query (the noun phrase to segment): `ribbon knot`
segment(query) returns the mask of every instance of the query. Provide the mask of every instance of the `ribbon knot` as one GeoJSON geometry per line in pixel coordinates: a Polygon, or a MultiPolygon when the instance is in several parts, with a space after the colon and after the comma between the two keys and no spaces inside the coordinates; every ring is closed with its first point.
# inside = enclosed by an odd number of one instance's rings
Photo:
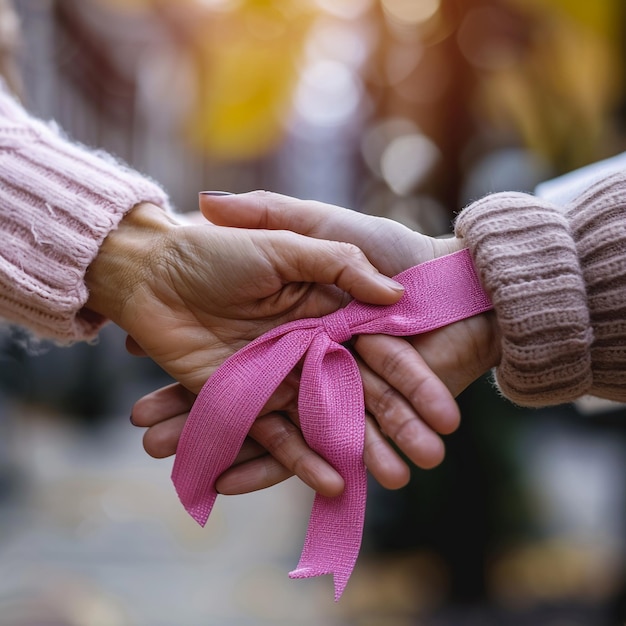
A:
{"type": "Polygon", "coordinates": [[[345,309],[339,309],[333,313],[325,316],[321,320],[324,328],[330,339],[337,344],[342,344],[351,339],[353,332],[349,324],[345,314],[345,309]]]}
{"type": "Polygon", "coordinates": [[[366,471],[363,461],[365,410],[361,377],[354,357],[342,344],[353,335],[381,333],[400,336],[409,336],[429,331],[491,309],[492,304],[481,286],[467,249],[412,267],[394,278],[406,288],[400,302],[389,306],[374,306],[353,301],[345,308],[322,318],[299,320],[277,327],[249,344],[222,364],[203,387],[192,408],[179,441],[172,477],[181,503],[200,525],[206,524],[216,498],[215,481],[234,461],[252,424],[278,386],[303,357],[298,402],[301,429],[307,444],[330,463],[344,477],[345,489],[340,496],[329,498],[317,494],[314,500],[304,545],[297,568],[289,574],[294,579],[333,573],[336,601],[340,597],[351,574],[360,550],[366,503],[366,471]]]}

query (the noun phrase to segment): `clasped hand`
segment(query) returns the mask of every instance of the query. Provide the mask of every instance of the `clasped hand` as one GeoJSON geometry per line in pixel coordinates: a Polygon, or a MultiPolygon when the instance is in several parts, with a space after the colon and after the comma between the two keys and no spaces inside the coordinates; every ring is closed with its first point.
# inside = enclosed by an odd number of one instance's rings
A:
{"type": "MultiPolygon", "coordinates": [[[[148,427],[143,443],[149,454],[160,458],[173,454],[195,394],[211,372],[235,350],[272,327],[291,319],[324,315],[347,303],[346,294],[327,286],[309,284],[314,281],[336,284],[357,299],[378,304],[390,304],[401,296],[377,274],[353,246],[343,250],[338,259],[329,259],[342,244],[325,240],[341,239],[358,246],[383,274],[394,275],[411,266],[460,249],[463,243],[456,239],[434,239],[415,232],[395,222],[320,203],[303,201],[264,192],[234,196],[201,196],[201,211],[212,224],[231,228],[211,252],[198,243],[186,245],[177,257],[181,266],[170,264],[162,279],[165,285],[156,285],[158,309],[175,283],[181,281],[175,315],[165,324],[179,341],[165,350],[162,338],[148,336],[145,320],[128,327],[130,351],[150,355],[183,384],[163,388],[137,401],[132,412],[135,425],[148,427]],[[203,278],[191,281],[179,267],[192,267],[203,278]],[[252,241],[263,257],[262,272],[249,248],[252,241]],[[206,298],[193,293],[200,282],[206,285],[206,298]],[[299,243],[298,254],[277,246],[299,243]],[[319,253],[314,244],[332,246],[319,253]],[[349,273],[347,255],[355,260],[349,273]],[[320,265],[331,261],[331,270],[320,265]]],[[[439,435],[455,431],[461,417],[453,397],[498,361],[496,330],[491,315],[484,314],[408,340],[380,335],[358,337],[354,343],[363,380],[367,415],[364,459],[372,475],[386,488],[399,488],[409,480],[409,468],[390,441],[412,462],[427,469],[441,463],[445,448],[439,435]]],[[[343,488],[343,480],[330,465],[308,448],[299,431],[297,409],[297,371],[279,389],[254,425],[235,465],[220,478],[216,487],[224,494],[243,493],[270,486],[294,474],[323,495],[337,495],[343,488]]]]}

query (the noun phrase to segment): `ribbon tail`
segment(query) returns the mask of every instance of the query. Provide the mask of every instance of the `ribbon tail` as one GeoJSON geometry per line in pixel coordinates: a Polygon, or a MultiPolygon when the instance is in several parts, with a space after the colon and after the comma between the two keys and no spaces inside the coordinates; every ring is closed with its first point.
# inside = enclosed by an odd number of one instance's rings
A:
{"type": "Polygon", "coordinates": [[[215,482],[220,475],[233,464],[252,424],[276,389],[297,363],[307,349],[311,339],[311,330],[304,329],[281,336],[254,342],[230,357],[207,381],[200,392],[192,408],[179,441],[172,473],[172,479],[181,503],[191,516],[202,526],[206,524],[216,498],[215,482]]]}
{"type": "Polygon", "coordinates": [[[340,599],[350,578],[359,554],[363,534],[366,493],[366,474],[363,468],[363,475],[354,481],[353,488],[349,490],[347,486],[344,494],[335,498],[316,495],[312,509],[304,545],[298,565],[288,576],[293,579],[303,579],[329,574],[333,575],[335,602],[340,599]]]}
{"type": "Polygon", "coordinates": [[[357,560],[362,540],[367,492],[367,477],[363,457],[365,426],[365,413],[361,377],[354,358],[345,348],[331,342],[327,336],[322,335],[315,338],[305,360],[300,383],[299,409],[302,432],[309,446],[325,458],[344,477],[345,489],[340,496],[329,498],[317,494],[314,500],[302,553],[297,568],[288,574],[292,578],[306,578],[333,573],[336,602],[341,597],[357,560]]]}

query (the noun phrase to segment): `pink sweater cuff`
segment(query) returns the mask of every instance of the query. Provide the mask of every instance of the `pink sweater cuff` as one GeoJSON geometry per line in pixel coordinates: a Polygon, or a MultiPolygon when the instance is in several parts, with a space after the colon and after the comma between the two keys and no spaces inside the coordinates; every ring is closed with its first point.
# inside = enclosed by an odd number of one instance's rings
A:
{"type": "Polygon", "coordinates": [[[150,202],[168,209],[168,198],[159,186],[105,154],[92,151],[65,139],[56,128],[31,118],[10,94],[0,88],[0,185],[2,196],[0,215],[2,222],[0,252],[0,317],[24,326],[39,336],[65,343],[94,338],[106,320],[83,309],[89,295],[84,280],[86,271],[106,237],[137,203],[150,202]]]}

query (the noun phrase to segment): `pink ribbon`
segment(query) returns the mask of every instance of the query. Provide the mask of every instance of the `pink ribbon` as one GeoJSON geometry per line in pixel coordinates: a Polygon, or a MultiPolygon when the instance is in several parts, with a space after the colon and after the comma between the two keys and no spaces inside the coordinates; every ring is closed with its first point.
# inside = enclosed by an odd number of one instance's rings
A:
{"type": "Polygon", "coordinates": [[[226,361],[204,385],[191,411],[179,441],[172,478],[181,502],[195,520],[204,527],[216,499],[215,481],[234,461],[254,421],[276,389],[304,356],[299,387],[298,406],[302,433],[309,446],[328,461],[345,479],[345,491],[335,498],[315,495],[303,549],[297,568],[289,574],[291,578],[304,578],[333,573],[336,601],[340,598],[354,567],[361,546],[366,500],[366,469],[363,462],[365,415],[362,382],[354,356],[341,344],[358,334],[382,334],[409,336],[427,332],[491,309],[492,304],[481,286],[467,249],[410,268],[394,278],[405,286],[405,293],[398,303],[388,306],[376,306],[353,301],[344,308],[322,318],[297,320],[276,328],[253,341],[226,361]]]}

